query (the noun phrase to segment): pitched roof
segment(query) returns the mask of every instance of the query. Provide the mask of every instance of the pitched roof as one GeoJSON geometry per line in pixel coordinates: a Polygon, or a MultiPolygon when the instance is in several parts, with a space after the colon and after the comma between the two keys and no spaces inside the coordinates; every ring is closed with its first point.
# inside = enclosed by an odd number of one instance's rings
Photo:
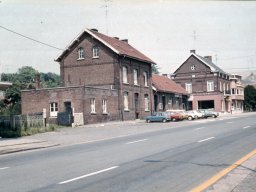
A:
{"type": "Polygon", "coordinates": [[[154,74],[152,74],[152,83],[154,87],[155,87],[157,91],[169,92],[174,93],[178,93],[187,95],[188,94],[186,90],[178,84],[176,83],[172,80],[167,77],[154,74]]]}
{"type": "MultiPolygon", "coordinates": [[[[183,62],[183,64],[192,56],[196,57],[196,58],[210,68],[212,72],[219,72],[229,75],[228,73],[224,71],[215,64],[209,59],[201,56],[194,53],[191,53],[191,54],[185,62],[183,62]]],[[[175,74],[176,72],[180,67],[173,73],[175,74]]]]}
{"type": "Polygon", "coordinates": [[[141,61],[153,64],[155,64],[156,63],[139,51],[126,42],[103,34],[91,29],[86,29],[82,31],[70,44],[58,57],[55,61],[61,61],[64,55],[66,55],[71,47],[80,39],[80,37],[86,33],[92,36],[99,41],[112,50],[112,51],[121,56],[125,56],[128,57],[141,61]]]}

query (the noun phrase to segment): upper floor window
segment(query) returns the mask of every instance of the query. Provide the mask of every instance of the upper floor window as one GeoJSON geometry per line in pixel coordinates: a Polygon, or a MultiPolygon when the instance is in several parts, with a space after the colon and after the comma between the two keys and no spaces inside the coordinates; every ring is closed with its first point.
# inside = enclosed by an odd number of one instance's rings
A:
{"type": "Polygon", "coordinates": [[[148,94],[145,94],[144,98],[145,106],[145,111],[149,111],[149,98],[148,94]]]}
{"type": "Polygon", "coordinates": [[[192,93],[192,83],[185,83],[185,87],[187,92],[190,93],[192,93]]]}
{"type": "Polygon", "coordinates": [[[208,92],[213,91],[214,91],[214,82],[212,81],[207,81],[207,90],[208,92]]]}
{"type": "Polygon", "coordinates": [[[53,117],[57,117],[58,109],[58,103],[57,102],[54,102],[50,103],[50,116],[53,117]]]}
{"type": "Polygon", "coordinates": [[[94,46],[93,49],[93,58],[99,58],[99,47],[98,46],[94,46]]]}
{"type": "Polygon", "coordinates": [[[146,86],[148,86],[148,76],[147,72],[143,72],[144,84],[146,86]]]}
{"type": "Polygon", "coordinates": [[[124,110],[129,110],[129,106],[128,97],[128,92],[124,92],[124,110]]]}
{"type": "Polygon", "coordinates": [[[128,83],[128,71],[127,67],[123,66],[123,70],[122,68],[123,72],[123,83],[128,83]]]}
{"type": "Polygon", "coordinates": [[[102,105],[103,113],[107,113],[107,100],[105,99],[102,100],[102,105]]]}
{"type": "Polygon", "coordinates": [[[223,91],[226,91],[226,85],[227,84],[223,83],[223,91]]]}
{"type": "Polygon", "coordinates": [[[138,85],[138,70],[136,69],[133,70],[134,80],[134,85],[138,85]]]}
{"type": "Polygon", "coordinates": [[[81,47],[78,49],[78,59],[84,59],[85,57],[84,49],[81,47]]]}
{"type": "Polygon", "coordinates": [[[91,111],[91,113],[96,113],[96,105],[95,98],[91,98],[93,99],[90,99],[91,111]]]}
{"type": "Polygon", "coordinates": [[[222,82],[219,82],[219,89],[222,93],[222,82]]]}

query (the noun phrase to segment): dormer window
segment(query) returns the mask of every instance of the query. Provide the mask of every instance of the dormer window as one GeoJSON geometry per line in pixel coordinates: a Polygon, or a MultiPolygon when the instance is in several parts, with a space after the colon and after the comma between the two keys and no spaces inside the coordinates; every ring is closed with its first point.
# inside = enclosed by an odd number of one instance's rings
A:
{"type": "Polygon", "coordinates": [[[99,47],[98,46],[94,46],[93,49],[93,58],[99,58],[99,47]]]}
{"type": "Polygon", "coordinates": [[[85,57],[84,50],[81,46],[78,50],[78,59],[84,59],[85,57]]]}

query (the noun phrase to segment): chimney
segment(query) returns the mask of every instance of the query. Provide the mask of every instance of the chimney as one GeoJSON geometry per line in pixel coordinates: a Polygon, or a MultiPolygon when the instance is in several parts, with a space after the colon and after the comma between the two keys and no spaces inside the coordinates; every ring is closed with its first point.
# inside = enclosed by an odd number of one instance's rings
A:
{"type": "Polygon", "coordinates": [[[36,89],[40,89],[41,87],[40,74],[36,74],[35,77],[35,87],[36,89]]]}
{"type": "Polygon", "coordinates": [[[128,43],[128,39],[122,39],[121,41],[128,43]]]}
{"type": "Polygon", "coordinates": [[[98,32],[98,29],[93,28],[90,30],[97,32],[98,32]]]}
{"type": "Polygon", "coordinates": [[[203,57],[211,61],[212,63],[212,56],[205,56],[203,57]]]}
{"type": "Polygon", "coordinates": [[[167,74],[162,74],[162,76],[167,77],[167,74]]]}
{"type": "Polygon", "coordinates": [[[118,40],[119,40],[119,37],[112,37],[114,38],[118,40]]]}
{"type": "Polygon", "coordinates": [[[196,50],[190,50],[190,53],[192,53],[196,54],[196,50]]]}

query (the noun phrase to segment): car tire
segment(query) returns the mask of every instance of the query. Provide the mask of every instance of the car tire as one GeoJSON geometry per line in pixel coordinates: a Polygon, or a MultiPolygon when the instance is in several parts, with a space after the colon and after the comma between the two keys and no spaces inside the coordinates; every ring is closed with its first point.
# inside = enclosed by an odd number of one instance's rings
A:
{"type": "Polygon", "coordinates": [[[195,116],[195,119],[198,119],[198,116],[195,116]]]}
{"type": "Polygon", "coordinates": [[[164,118],[162,121],[164,123],[168,121],[164,118]]]}
{"type": "Polygon", "coordinates": [[[172,121],[176,121],[175,117],[174,119],[173,117],[172,121]]]}
{"type": "Polygon", "coordinates": [[[190,120],[192,120],[194,119],[190,116],[189,115],[188,120],[192,121],[190,120]]]}
{"type": "Polygon", "coordinates": [[[148,122],[146,123],[150,123],[151,122],[150,119],[145,120],[148,122]]]}
{"type": "Polygon", "coordinates": [[[212,115],[213,119],[214,118],[218,117],[216,115],[212,115]]]}

